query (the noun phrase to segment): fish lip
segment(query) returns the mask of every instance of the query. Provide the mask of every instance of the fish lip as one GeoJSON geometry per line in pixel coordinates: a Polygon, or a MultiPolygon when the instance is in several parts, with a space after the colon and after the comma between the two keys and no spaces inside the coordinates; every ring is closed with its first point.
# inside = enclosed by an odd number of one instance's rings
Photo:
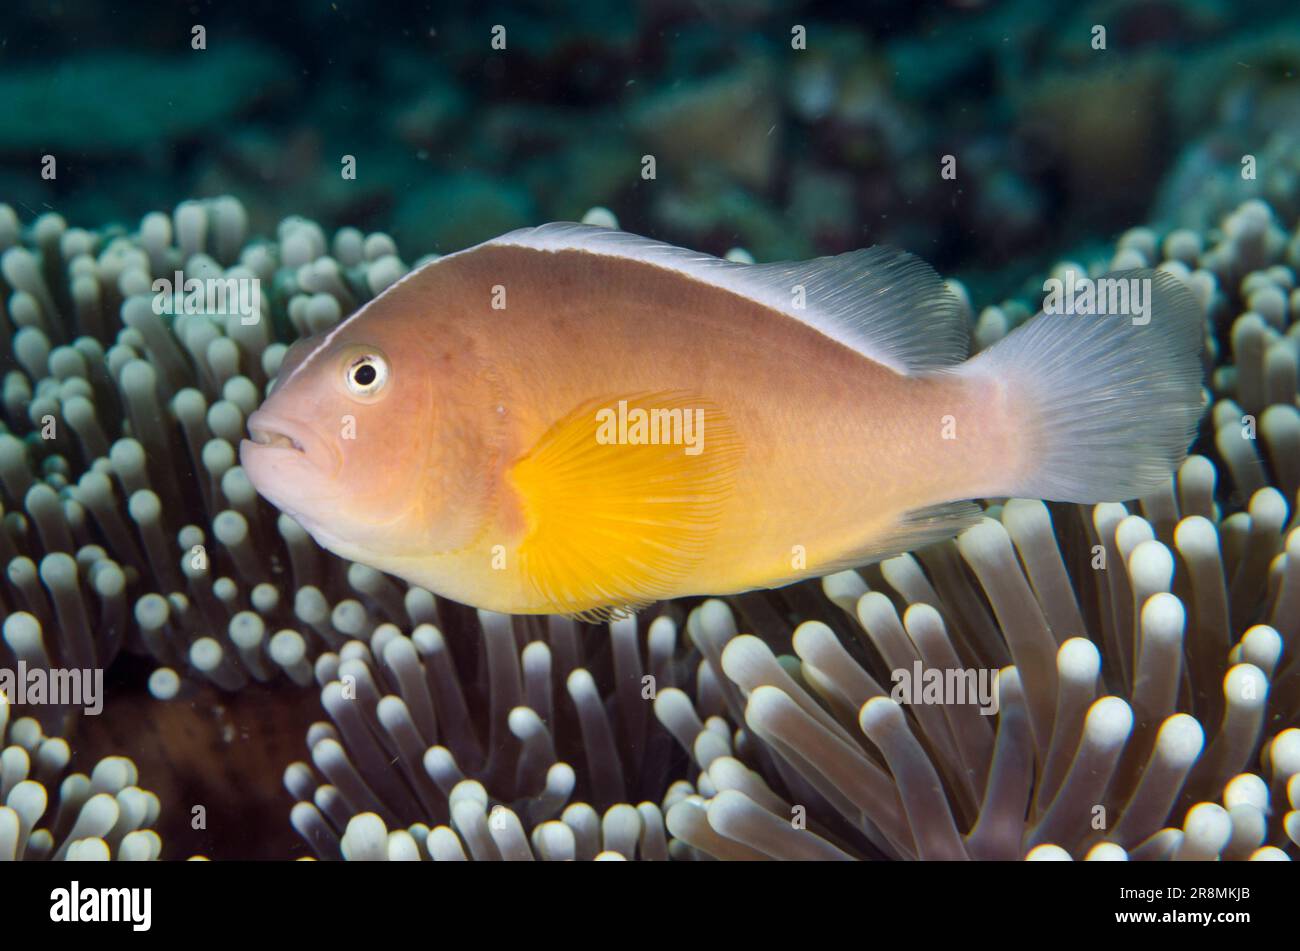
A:
{"type": "Polygon", "coordinates": [[[327,474],[336,473],[342,461],[338,453],[308,425],[258,409],[248,417],[246,425],[251,438],[242,440],[241,451],[254,451],[260,454],[270,453],[295,455],[327,474]]]}
{"type": "Polygon", "coordinates": [[[298,440],[287,434],[274,430],[250,426],[249,429],[252,440],[247,440],[259,448],[282,449],[288,449],[301,453],[305,453],[305,449],[298,440]]]}
{"type": "Polygon", "coordinates": [[[250,442],[259,449],[282,450],[290,450],[306,455],[305,446],[295,434],[299,428],[262,410],[257,410],[247,418],[247,429],[252,438],[244,441],[250,442]]]}

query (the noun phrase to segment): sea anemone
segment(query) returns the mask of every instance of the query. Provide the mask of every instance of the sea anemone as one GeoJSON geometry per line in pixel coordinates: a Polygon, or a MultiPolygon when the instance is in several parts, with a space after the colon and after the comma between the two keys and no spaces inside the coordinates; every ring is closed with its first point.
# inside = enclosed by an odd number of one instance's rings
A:
{"type": "Polygon", "coordinates": [[[134,232],[70,229],[58,214],[43,215],[24,233],[11,209],[0,205],[0,286],[15,333],[0,335],[6,364],[0,437],[0,482],[6,507],[0,544],[11,601],[27,613],[21,644],[10,649],[45,664],[107,667],[123,646],[150,655],[161,666],[149,684],[157,697],[174,697],[182,688],[181,671],[232,691],[251,681],[310,682],[304,657],[370,631],[381,619],[419,624],[430,597],[366,568],[326,556],[298,525],[260,500],[236,460],[245,422],[273,378],[287,345],[277,340],[324,330],[406,272],[389,238],[345,228],[334,236],[331,255],[319,226],[299,218],[282,222],[276,240],[246,243],[247,213],[234,198],[181,203],[172,215],[149,213],[134,232]],[[158,314],[156,281],[176,277],[257,281],[266,291],[251,314],[158,314]],[[288,636],[274,639],[285,628],[312,642],[310,652],[288,636]]]}
{"type": "Polygon", "coordinates": [[[580,624],[565,618],[516,618],[480,611],[476,623],[465,613],[449,617],[449,634],[430,622],[416,626],[409,637],[389,623],[376,629],[368,644],[356,639],[318,658],[315,669],[328,722],[313,723],[306,736],[312,763],[295,762],[285,771],[284,784],[297,801],[291,813],[293,825],[321,858],[455,860],[668,859],[669,849],[659,799],[676,760],[670,738],[651,719],[646,697],[678,683],[683,673],[672,620],[662,615],[639,637],[635,619],[612,622],[607,637],[583,638],[580,624]]]}
{"type": "Polygon", "coordinates": [[[152,828],[160,813],[159,797],[137,786],[139,774],[131,758],[108,756],[97,762],[90,774],[66,772],[72,756],[66,740],[45,735],[36,719],[25,717],[10,721],[12,707],[4,694],[0,692],[0,804],[0,861],[25,860],[155,860],[162,851],[162,840],[152,828]]]}
{"type": "Polygon", "coordinates": [[[1300,535],[1293,531],[1274,607],[1234,639],[1229,637],[1225,575],[1213,522],[1189,513],[1178,526],[1174,551],[1157,539],[1153,523],[1114,504],[1093,508],[1092,524],[1112,567],[1089,575],[1066,570],[1071,539],[1087,537],[1087,523],[1056,527],[1042,502],[1014,500],[956,540],[882,563],[878,590],[851,571],[824,579],[825,594],[855,622],[855,636],[842,639],[823,621],[743,635],[726,603],[712,600],[693,611],[687,630],[703,654],[700,677],[720,680],[724,708],[703,710],[680,690],[661,693],[655,712],[694,757],[697,789],[666,812],[672,835],[714,858],[1038,858],[1043,851],[1083,858],[1268,858],[1300,830],[1294,810],[1300,787],[1300,729],[1292,728],[1300,695],[1294,672],[1282,666],[1286,604],[1300,591],[1300,535]],[[970,701],[900,704],[891,686],[919,668],[943,674],[997,671],[997,722],[970,701]],[[732,736],[702,726],[704,715],[726,717],[732,736]],[[1188,579],[1175,578],[1175,553],[1190,567],[1188,579]]]}
{"type": "MultiPolygon", "coordinates": [[[[50,213],[24,228],[0,205],[0,285],[14,333],[1,334],[0,472],[3,653],[32,665],[108,667],[123,650],[151,658],[150,692],[159,699],[186,697],[197,680],[227,692],[262,683],[296,703],[315,682],[328,718],[308,730],[309,759],[285,770],[294,827],[319,857],[460,858],[1283,857],[1300,832],[1300,663],[1296,661],[1300,606],[1300,416],[1296,401],[1300,244],[1259,200],[1242,203],[1213,231],[1132,229],[1105,260],[1060,263],[1056,275],[1155,265],[1182,278],[1206,307],[1208,410],[1202,439],[1166,490],[1133,504],[1088,507],[992,500],[985,520],[955,540],[814,583],[697,605],[667,604],[603,630],[563,620],[479,615],[321,550],[300,526],[258,498],[237,463],[236,444],[293,338],[327,329],[407,271],[390,238],[288,218],[272,240],[248,240],[244,207],[221,197],[146,216],[135,230],[82,231],[50,213]],[[263,291],[256,319],[155,313],[154,280],[190,276],[258,280],[263,291]],[[958,703],[901,705],[890,697],[894,672],[924,668],[998,675],[997,716],[958,703]]],[[[52,822],[59,834],[34,832],[35,784],[8,768],[21,754],[5,752],[4,795],[14,854],[58,854],[79,838],[158,855],[141,822],[133,768],[107,757],[100,790],[70,776],[63,804],[126,796],[106,832],[52,822]]],[[[73,712],[44,706],[8,730],[44,777],[64,769],[73,712]]],[[[1011,300],[982,310],[972,330],[977,349],[995,342],[1033,312],[1011,300]]]]}

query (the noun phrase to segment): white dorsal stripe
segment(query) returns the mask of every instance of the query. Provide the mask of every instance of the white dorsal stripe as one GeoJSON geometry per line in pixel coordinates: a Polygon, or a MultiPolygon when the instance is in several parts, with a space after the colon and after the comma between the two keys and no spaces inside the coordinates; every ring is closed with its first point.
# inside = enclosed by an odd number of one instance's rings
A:
{"type": "Polygon", "coordinates": [[[953,366],[966,360],[970,333],[957,301],[933,270],[918,258],[893,248],[877,247],[803,261],[748,265],[730,261],[625,232],[572,222],[556,222],[517,230],[431,262],[407,274],[329,331],[290,376],[303,371],[340,331],[396,287],[448,259],[491,246],[511,246],[552,252],[575,250],[633,260],[672,270],[692,279],[733,292],[798,321],[877,362],[903,374],[953,366]]]}
{"type": "Polygon", "coordinates": [[[546,251],[578,250],[639,261],[673,270],[698,281],[727,290],[795,319],[873,360],[903,374],[959,364],[966,359],[970,333],[958,303],[934,271],[918,258],[896,249],[878,247],[804,261],[752,265],[729,261],[625,232],[583,224],[558,222],[514,231],[484,243],[488,246],[514,246],[546,251]]]}

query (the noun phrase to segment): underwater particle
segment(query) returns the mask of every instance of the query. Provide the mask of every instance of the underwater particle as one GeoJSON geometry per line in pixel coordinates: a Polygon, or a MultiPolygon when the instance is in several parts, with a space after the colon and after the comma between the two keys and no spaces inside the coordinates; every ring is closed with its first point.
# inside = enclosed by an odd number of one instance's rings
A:
{"type": "Polygon", "coordinates": [[[648,96],[634,104],[629,124],[651,152],[690,171],[702,163],[723,169],[729,177],[762,192],[772,183],[780,146],[779,97],[772,92],[772,78],[763,63],[755,61],[692,84],[679,84],[648,96]]]}

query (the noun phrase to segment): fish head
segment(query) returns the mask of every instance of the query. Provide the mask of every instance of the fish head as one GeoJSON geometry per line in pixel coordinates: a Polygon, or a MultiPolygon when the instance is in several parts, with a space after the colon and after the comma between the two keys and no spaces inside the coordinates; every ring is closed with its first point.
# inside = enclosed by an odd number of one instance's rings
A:
{"type": "Polygon", "coordinates": [[[482,455],[482,432],[463,404],[477,392],[467,354],[448,341],[434,341],[394,321],[370,320],[342,326],[324,337],[301,340],[287,351],[271,393],[247,421],[250,437],[240,444],[240,461],[254,487],[282,511],[290,515],[323,546],[343,556],[380,567],[420,554],[444,550],[477,531],[482,522],[482,479],[474,467],[482,455]]]}

